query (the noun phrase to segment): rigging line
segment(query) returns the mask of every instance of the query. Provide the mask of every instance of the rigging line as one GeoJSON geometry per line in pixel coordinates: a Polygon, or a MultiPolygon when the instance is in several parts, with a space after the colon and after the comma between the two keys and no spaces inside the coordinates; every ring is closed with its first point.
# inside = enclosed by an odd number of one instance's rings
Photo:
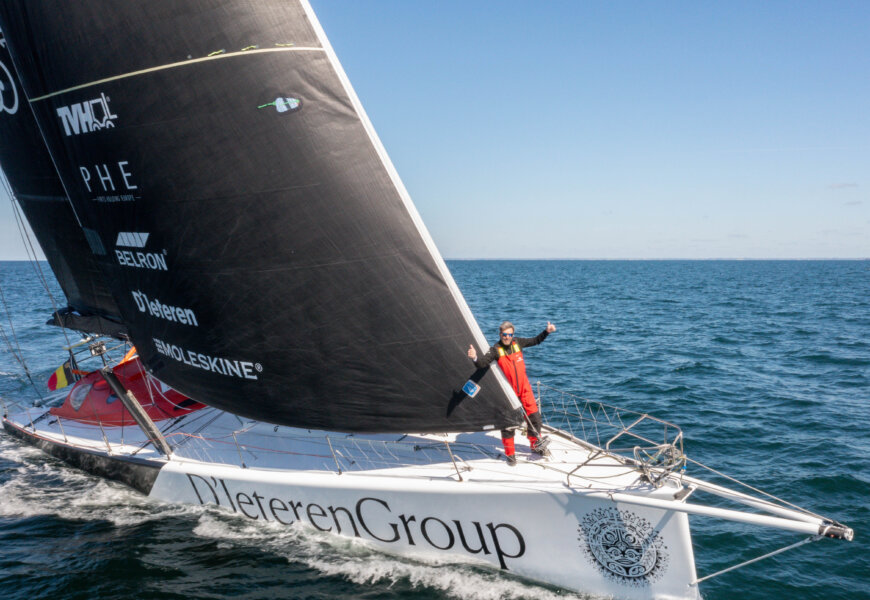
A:
{"type": "MultiPolygon", "coordinates": [[[[828,520],[826,517],[812,512],[804,508],[784,500],[774,495],[752,486],[710,467],[703,464],[686,456],[686,460],[700,467],[708,470],[713,473],[725,478],[737,484],[745,487],[757,493],[761,494],[770,498],[797,511],[824,521],[828,520]]],[[[759,502],[765,502],[764,500],[756,499],[759,502]]],[[[776,503],[769,503],[774,505],[776,503]]]]}
{"type": "Polygon", "coordinates": [[[13,195],[10,192],[10,197],[13,209],[13,213],[16,219],[16,223],[30,263],[35,273],[40,280],[50,299],[54,307],[57,308],[54,298],[51,292],[46,278],[41,268],[37,259],[37,255],[28,231],[24,224],[24,219],[20,212],[20,208],[17,203],[13,195]]]}
{"type": "MultiPolygon", "coordinates": [[[[56,300],[50,289],[47,279],[38,261],[34,245],[29,233],[24,225],[25,221],[20,208],[6,176],[3,172],[3,180],[12,205],[18,229],[27,254],[33,268],[41,282],[48,296],[56,316],[59,310],[56,300]]],[[[60,320],[55,318],[61,328],[68,346],[72,345],[66,330],[67,329],[60,320]]]]}
{"type": "Polygon", "coordinates": [[[24,224],[24,219],[20,212],[20,208],[14,195],[7,187],[7,192],[9,192],[14,215],[16,219],[17,226],[29,260],[50,298],[53,298],[44,274],[38,264],[37,255],[28,231],[24,224]]]}
{"type": "Polygon", "coordinates": [[[5,329],[2,323],[0,323],[0,336],[2,336],[7,346],[9,352],[15,359],[26,371],[27,369],[26,365],[22,363],[21,359],[16,352],[9,339],[5,331],[5,329]]]}
{"type": "Polygon", "coordinates": [[[325,52],[325,48],[319,47],[283,47],[256,49],[247,50],[229,53],[225,53],[171,63],[121,74],[101,79],[56,91],[29,100],[30,104],[70,92],[110,82],[141,75],[190,65],[207,61],[218,60],[245,55],[264,53],[310,51],[325,52]]]}
{"type": "MultiPolygon", "coordinates": [[[[202,409],[201,415],[199,412],[189,413],[178,418],[189,417],[187,421],[190,425],[196,426],[198,421],[206,421],[197,427],[200,427],[192,432],[198,434],[224,414],[223,411],[217,411],[213,413],[210,411],[215,410],[208,406],[208,410],[202,409]]],[[[177,421],[171,426],[173,427],[181,423],[177,421]]],[[[171,427],[167,427],[164,433],[170,431],[171,427]]]]}
{"type": "Polygon", "coordinates": [[[724,569],[719,571],[694,580],[690,585],[696,585],[703,581],[748,565],[784,552],[790,549],[795,548],[810,542],[814,542],[823,539],[820,534],[815,536],[811,536],[793,544],[783,547],[779,549],[724,569]]]}
{"type": "Polygon", "coordinates": [[[16,200],[16,196],[12,190],[4,173],[3,181],[5,189],[10,199],[17,226],[25,251],[37,277],[40,278],[44,288],[48,291],[47,286],[47,282],[43,274],[35,267],[38,263],[36,259],[36,254],[31,241],[29,239],[29,233],[25,239],[25,233],[27,229],[23,224],[23,218],[20,213],[16,200]]]}
{"type": "MultiPolygon", "coordinates": [[[[4,172],[2,172],[2,180],[4,188],[10,200],[15,218],[18,230],[21,237],[24,248],[32,267],[39,264],[35,259],[35,251],[31,241],[28,248],[29,234],[26,240],[25,235],[26,227],[23,227],[23,219],[20,214],[16,196],[4,172]]],[[[43,285],[51,297],[51,294],[47,287],[47,282],[42,272],[34,267],[34,270],[39,278],[41,278],[43,285]]]]}
{"type": "MultiPolygon", "coordinates": [[[[0,285],[0,296],[9,325],[17,351],[16,357],[28,373],[29,375],[29,370],[23,362],[23,356],[21,352],[20,344],[17,337],[11,317],[11,313],[8,307],[2,285],[0,285]]],[[[11,346],[10,343],[10,349],[15,353],[11,346]]],[[[7,342],[8,344],[8,337],[7,342]]]]}
{"type": "Polygon", "coordinates": [[[11,314],[8,308],[3,291],[2,285],[0,285],[0,294],[6,315],[9,322],[18,351],[17,354],[10,341],[1,322],[0,325],[0,333],[6,342],[10,352],[23,368],[26,376],[41,402],[45,400],[38,387],[33,380],[32,375],[24,360],[22,352],[15,333],[14,326],[12,325],[11,314]]]}
{"type": "MultiPolygon", "coordinates": [[[[11,203],[20,235],[32,267],[35,265],[35,270],[43,285],[56,312],[57,308],[55,300],[48,287],[46,278],[36,259],[35,250],[28,234],[24,237],[26,229],[23,225],[23,217],[20,212],[14,192],[4,170],[0,169],[0,179],[11,203]]],[[[17,355],[13,350],[13,354],[21,365],[25,373],[41,402],[45,400],[39,388],[35,383],[24,359],[11,318],[11,313],[8,308],[1,286],[0,293],[14,339],[18,350],[17,355]]],[[[67,345],[71,345],[66,330],[62,328],[67,345]]],[[[12,351],[12,347],[3,331],[3,336],[12,351]]]]}

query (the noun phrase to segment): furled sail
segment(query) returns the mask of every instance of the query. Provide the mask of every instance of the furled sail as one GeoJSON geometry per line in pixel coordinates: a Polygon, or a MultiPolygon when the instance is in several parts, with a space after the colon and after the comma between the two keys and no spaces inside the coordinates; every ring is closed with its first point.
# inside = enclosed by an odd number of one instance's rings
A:
{"type": "Polygon", "coordinates": [[[57,1],[1,3],[0,14],[14,60],[48,146],[95,256],[108,273],[112,290],[144,364],[163,381],[188,396],[240,415],[279,424],[346,431],[458,431],[515,425],[523,412],[498,369],[477,373],[465,354],[469,343],[486,343],[392,166],[307,2],[293,1],[192,0],[188,2],[102,1],[72,3],[57,1]],[[461,389],[471,377],[482,389],[471,399],[461,389]]]}
{"type": "Polygon", "coordinates": [[[5,41],[0,32],[0,162],[12,190],[67,298],[68,305],[56,313],[51,322],[84,331],[118,336],[125,332],[118,309],[88,246],[41,136],[12,64],[5,41]]]}

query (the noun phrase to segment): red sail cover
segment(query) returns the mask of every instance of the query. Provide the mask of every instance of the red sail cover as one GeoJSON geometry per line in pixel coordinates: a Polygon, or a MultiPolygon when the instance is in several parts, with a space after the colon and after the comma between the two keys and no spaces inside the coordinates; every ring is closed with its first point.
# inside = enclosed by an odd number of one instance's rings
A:
{"type": "MultiPolygon", "coordinates": [[[[136,422],[133,417],[114,394],[106,381],[97,370],[86,375],[74,385],[61,406],[50,408],[50,414],[64,419],[106,427],[123,426],[134,426],[136,422]]],[[[205,406],[187,398],[153,378],[148,378],[138,357],[115,366],[113,370],[125,389],[130,390],[152,420],[156,422],[178,417],[201,409],[205,406]]]]}
{"type": "Polygon", "coordinates": [[[0,14],[12,55],[49,148],[97,259],[105,270],[125,323],[147,369],[183,394],[240,415],[279,424],[346,431],[423,432],[500,428],[521,422],[519,403],[497,369],[477,373],[465,353],[470,342],[484,348],[486,343],[374,133],[307,3],[296,1],[70,2],[2,2],[0,14]],[[471,400],[460,389],[472,377],[483,389],[471,400]]]}

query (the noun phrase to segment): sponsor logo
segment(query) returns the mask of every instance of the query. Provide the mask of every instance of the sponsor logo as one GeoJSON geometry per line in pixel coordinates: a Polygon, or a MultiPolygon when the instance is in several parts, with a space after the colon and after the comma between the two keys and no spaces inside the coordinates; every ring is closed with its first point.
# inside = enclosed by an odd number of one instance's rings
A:
{"type": "Polygon", "coordinates": [[[100,203],[108,203],[129,202],[133,202],[137,200],[136,196],[128,194],[123,195],[103,196],[103,195],[94,197],[93,201],[100,203]]]}
{"type": "Polygon", "coordinates": [[[462,386],[462,391],[471,398],[473,398],[477,395],[481,388],[478,384],[471,380],[469,380],[462,386]]]}
{"type": "Polygon", "coordinates": [[[150,314],[151,316],[187,325],[198,326],[198,322],[194,313],[191,309],[168,305],[161,302],[157,299],[150,298],[139,290],[131,292],[137,307],[140,312],[150,314]]]}
{"type": "Polygon", "coordinates": [[[291,525],[297,522],[306,522],[321,531],[371,539],[385,543],[430,548],[443,551],[464,552],[474,555],[494,555],[502,569],[509,570],[507,559],[516,559],[525,555],[526,543],[519,529],[511,524],[460,520],[410,514],[395,514],[388,501],[375,497],[361,497],[352,507],[304,502],[295,499],[263,496],[252,488],[245,491],[232,490],[224,479],[186,474],[200,504],[214,504],[224,506],[253,520],[275,521],[284,525],[291,525]]]}
{"type": "Polygon", "coordinates": [[[279,113],[294,112],[300,109],[302,105],[302,100],[297,98],[289,97],[277,97],[274,101],[258,106],[258,109],[262,109],[273,105],[279,113]]]}
{"type": "Polygon", "coordinates": [[[118,117],[112,114],[109,105],[110,98],[101,92],[100,97],[68,106],[63,106],[56,109],[57,114],[63,125],[67,137],[114,127],[113,121],[118,117]]]}
{"type": "Polygon", "coordinates": [[[126,247],[143,248],[146,246],[149,235],[149,233],[130,232],[119,232],[117,237],[116,246],[126,247]]]}
{"type": "MultiPolygon", "coordinates": [[[[18,96],[16,87],[11,72],[4,63],[0,62],[0,112],[7,112],[10,114],[16,114],[18,107],[18,96]]],[[[5,36],[0,30],[0,48],[6,48],[6,43],[5,36]]]]}
{"type": "MultiPolygon", "coordinates": [[[[166,256],[166,250],[160,253],[123,250],[115,249],[115,254],[118,261],[119,265],[135,268],[142,268],[146,269],[168,271],[166,256]]],[[[116,246],[122,247],[143,248],[146,246],[150,233],[132,232],[119,232],[116,242],[116,246]]]]}
{"type": "Polygon", "coordinates": [[[152,338],[158,352],[177,361],[194,368],[227,376],[253,380],[258,380],[257,373],[263,370],[262,366],[258,363],[228,359],[220,357],[216,357],[180,348],[179,346],[154,338],[152,338]]]}
{"type": "Polygon", "coordinates": [[[587,558],[607,579],[633,587],[644,587],[662,578],[668,567],[669,561],[669,552],[658,529],[646,519],[630,511],[608,507],[595,509],[584,516],[578,528],[580,547],[587,558]]]}
{"type": "Polygon", "coordinates": [[[18,111],[19,101],[16,85],[13,78],[11,72],[3,62],[0,62],[0,112],[5,112],[10,114],[14,114],[18,111]]]}
{"type": "Polygon", "coordinates": [[[105,163],[95,164],[92,169],[88,166],[79,166],[80,173],[84,184],[89,192],[93,192],[91,184],[94,174],[98,180],[93,184],[95,189],[98,182],[103,192],[114,192],[119,189],[126,190],[137,190],[138,186],[131,181],[132,174],[129,170],[128,161],[119,161],[116,163],[105,163]],[[119,184],[116,188],[116,180],[119,184]]]}
{"type": "Polygon", "coordinates": [[[121,266],[126,266],[134,268],[142,268],[154,270],[168,271],[167,261],[164,255],[156,253],[148,253],[116,250],[115,251],[118,262],[121,266]]]}

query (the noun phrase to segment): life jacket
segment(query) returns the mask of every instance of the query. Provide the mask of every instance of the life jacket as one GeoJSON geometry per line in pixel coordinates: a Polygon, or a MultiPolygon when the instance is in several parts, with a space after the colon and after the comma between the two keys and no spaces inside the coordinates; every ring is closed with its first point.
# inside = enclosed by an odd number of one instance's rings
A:
{"type": "Polygon", "coordinates": [[[499,366],[519,398],[527,414],[531,414],[538,411],[536,400],[527,376],[522,352],[518,343],[514,342],[510,347],[512,352],[508,353],[502,344],[498,344],[497,349],[499,366]]]}

